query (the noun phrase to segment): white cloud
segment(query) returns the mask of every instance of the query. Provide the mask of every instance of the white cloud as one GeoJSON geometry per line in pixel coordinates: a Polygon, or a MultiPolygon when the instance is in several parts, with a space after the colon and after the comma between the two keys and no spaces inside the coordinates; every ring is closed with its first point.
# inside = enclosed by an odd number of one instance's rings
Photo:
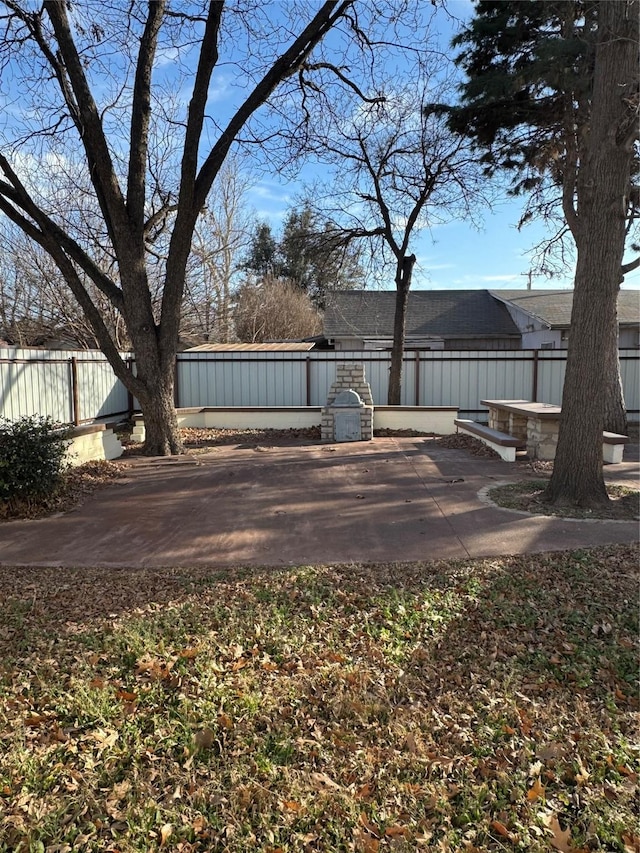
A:
{"type": "Polygon", "coordinates": [[[524,280],[523,276],[519,274],[485,275],[473,275],[469,274],[455,279],[454,278],[453,283],[458,286],[462,286],[469,285],[478,286],[478,284],[505,283],[519,283],[524,280]]]}

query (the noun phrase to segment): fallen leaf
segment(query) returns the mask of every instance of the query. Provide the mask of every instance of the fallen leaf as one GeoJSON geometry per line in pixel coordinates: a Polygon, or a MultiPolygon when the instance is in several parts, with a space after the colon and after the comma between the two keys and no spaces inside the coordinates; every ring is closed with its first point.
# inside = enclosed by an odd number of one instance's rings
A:
{"type": "Polygon", "coordinates": [[[366,783],[357,790],[355,794],[356,798],[361,799],[369,799],[372,795],[374,787],[371,783],[366,783]]]}
{"type": "Polygon", "coordinates": [[[375,838],[380,838],[382,833],[379,828],[372,823],[364,813],[361,813],[359,817],[359,823],[366,831],[368,833],[375,838]]]}
{"type": "Polygon", "coordinates": [[[197,836],[203,833],[206,827],[206,819],[201,815],[197,815],[192,823],[192,827],[197,836]]]}
{"type": "Polygon", "coordinates": [[[640,853],[640,837],[634,833],[622,834],[622,841],[624,845],[624,853],[640,853]]]}
{"type": "Polygon", "coordinates": [[[314,788],[319,791],[328,790],[340,790],[340,786],[331,779],[327,774],[315,772],[311,774],[311,780],[314,788]]]}
{"type": "Polygon", "coordinates": [[[187,647],[178,652],[178,657],[182,659],[192,659],[196,657],[200,652],[200,647],[187,647]]]}
{"type": "Polygon", "coordinates": [[[232,718],[228,714],[222,713],[218,716],[217,721],[219,726],[226,729],[231,730],[234,726],[232,718]]]}
{"type": "Polygon", "coordinates": [[[41,726],[47,720],[46,716],[38,714],[31,714],[25,721],[25,725],[32,728],[41,726]]]}
{"type": "Polygon", "coordinates": [[[573,853],[574,849],[571,843],[571,833],[569,829],[563,831],[556,816],[552,816],[548,824],[549,828],[553,834],[553,836],[550,840],[551,846],[562,853],[573,853]]]}
{"type": "Polygon", "coordinates": [[[122,701],[127,702],[132,702],[136,701],[137,697],[135,693],[130,692],[123,689],[116,690],[116,698],[122,701]]]}
{"type": "Polygon", "coordinates": [[[497,820],[493,820],[490,825],[492,829],[496,832],[501,836],[511,840],[513,839],[512,833],[508,830],[504,824],[497,820]]]}
{"type": "Polygon", "coordinates": [[[545,790],[541,783],[540,777],[534,783],[527,793],[527,800],[530,802],[534,801],[540,797],[544,796],[545,790]]]}
{"type": "Polygon", "coordinates": [[[404,837],[409,833],[406,827],[399,825],[394,825],[386,828],[385,831],[385,836],[392,838],[399,837],[404,837]]]}
{"type": "Polygon", "coordinates": [[[173,825],[167,823],[167,824],[163,825],[160,831],[160,839],[161,837],[160,845],[161,847],[166,844],[173,831],[173,825]]]}
{"type": "Polygon", "coordinates": [[[196,732],[194,739],[195,745],[197,749],[210,749],[213,744],[215,739],[215,735],[212,729],[208,727],[206,727],[196,732]]]}
{"type": "Polygon", "coordinates": [[[532,722],[528,716],[525,710],[521,709],[517,709],[517,712],[520,719],[522,733],[528,737],[532,729],[532,722]]]}

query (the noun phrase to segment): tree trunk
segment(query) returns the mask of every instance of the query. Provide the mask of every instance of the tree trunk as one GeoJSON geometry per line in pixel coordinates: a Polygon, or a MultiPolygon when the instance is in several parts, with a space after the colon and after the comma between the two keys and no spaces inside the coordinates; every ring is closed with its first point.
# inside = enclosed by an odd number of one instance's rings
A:
{"type": "Polygon", "coordinates": [[[389,377],[388,396],[388,405],[401,405],[402,376],[405,336],[406,315],[413,268],[417,258],[413,254],[398,261],[396,276],[396,295],[394,321],[394,334],[389,377]]]}
{"type": "Polygon", "coordinates": [[[608,501],[602,469],[602,431],[604,426],[606,387],[612,385],[612,341],[617,334],[617,299],[625,236],[625,199],[631,166],[632,148],[628,138],[630,111],[638,53],[637,40],[637,2],[629,3],[624,0],[606,0],[598,4],[598,44],[595,64],[591,122],[580,165],[577,190],[578,205],[577,266],[559,437],[554,469],[546,494],[547,499],[554,503],[596,507],[608,501]]]}
{"type": "Polygon", "coordinates": [[[131,391],[136,394],[141,407],[145,428],[145,440],[143,452],[150,456],[165,456],[185,453],[181,439],[175,407],[174,392],[176,355],[177,345],[164,352],[160,346],[158,330],[155,325],[150,329],[150,318],[146,324],[138,319],[136,323],[131,317],[128,326],[136,331],[132,337],[136,358],[136,389],[131,391]]]}
{"type": "Polygon", "coordinates": [[[547,498],[554,503],[582,506],[598,506],[608,501],[602,470],[602,434],[604,423],[604,391],[609,379],[606,373],[607,360],[604,355],[611,324],[616,322],[615,306],[618,287],[611,288],[611,282],[602,271],[606,260],[595,252],[597,241],[593,240],[591,249],[579,250],[571,324],[572,333],[569,341],[559,437],[553,473],[547,491],[547,498]]]}
{"type": "Polygon", "coordinates": [[[180,435],[173,396],[173,377],[168,378],[158,375],[158,382],[148,395],[142,395],[139,400],[144,420],[145,432],[145,440],[143,454],[151,456],[166,456],[184,453],[184,448],[180,435]]]}

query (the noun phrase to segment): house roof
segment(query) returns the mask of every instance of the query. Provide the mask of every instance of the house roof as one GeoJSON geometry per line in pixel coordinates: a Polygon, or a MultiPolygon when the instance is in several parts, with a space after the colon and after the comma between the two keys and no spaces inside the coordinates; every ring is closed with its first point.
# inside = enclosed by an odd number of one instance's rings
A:
{"type": "MultiPolygon", "coordinates": [[[[413,291],[409,293],[405,335],[408,340],[419,338],[489,338],[520,337],[520,332],[503,304],[492,298],[488,290],[433,290],[429,291],[413,291]]],[[[324,333],[327,338],[359,337],[368,339],[393,338],[393,327],[396,291],[340,291],[330,294],[324,316],[324,333]]]]}
{"type": "Polygon", "coordinates": [[[189,348],[186,352],[223,352],[246,351],[308,351],[314,348],[314,342],[283,342],[279,343],[211,343],[203,344],[189,348]]]}
{"type": "MultiPolygon", "coordinates": [[[[551,328],[568,328],[570,324],[573,296],[573,290],[513,290],[502,289],[490,291],[492,295],[498,299],[516,306],[551,328]]],[[[640,323],[640,290],[620,290],[618,300],[618,321],[620,325],[636,325],[640,323]]]]}

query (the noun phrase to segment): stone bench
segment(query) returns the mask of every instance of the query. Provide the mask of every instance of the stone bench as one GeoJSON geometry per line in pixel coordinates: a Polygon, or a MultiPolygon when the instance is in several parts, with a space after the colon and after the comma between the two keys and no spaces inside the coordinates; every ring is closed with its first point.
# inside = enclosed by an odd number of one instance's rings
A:
{"type": "MultiPolygon", "coordinates": [[[[475,436],[491,447],[506,461],[515,461],[515,451],[526,449],[526,441],[489,427],[471,420],[455,419],[454,423],[459,431],[475,436]]],[[[616,464],[622,462],[624,447],[628,440],[628,436],[603,431],[603,459],[604,463],[616,464]]]]}
{"type": "Polygon", "coordinates": [[[628,440],[627,436],[604,431],[603,434],[603,461],[607,463],[616,464],[622,462],[624,447],[628,440]]]}
{"type": "Polygon", "coordinates": [[[484,443],[496,451],[503,460],[510,462],[514,462],[516,458],[516,450],[522,450],[526,448],[526,441],[471,420],[461,419],[455,419],[454,422],[458,431],[471,435],[478,438],[484,443]]]}

